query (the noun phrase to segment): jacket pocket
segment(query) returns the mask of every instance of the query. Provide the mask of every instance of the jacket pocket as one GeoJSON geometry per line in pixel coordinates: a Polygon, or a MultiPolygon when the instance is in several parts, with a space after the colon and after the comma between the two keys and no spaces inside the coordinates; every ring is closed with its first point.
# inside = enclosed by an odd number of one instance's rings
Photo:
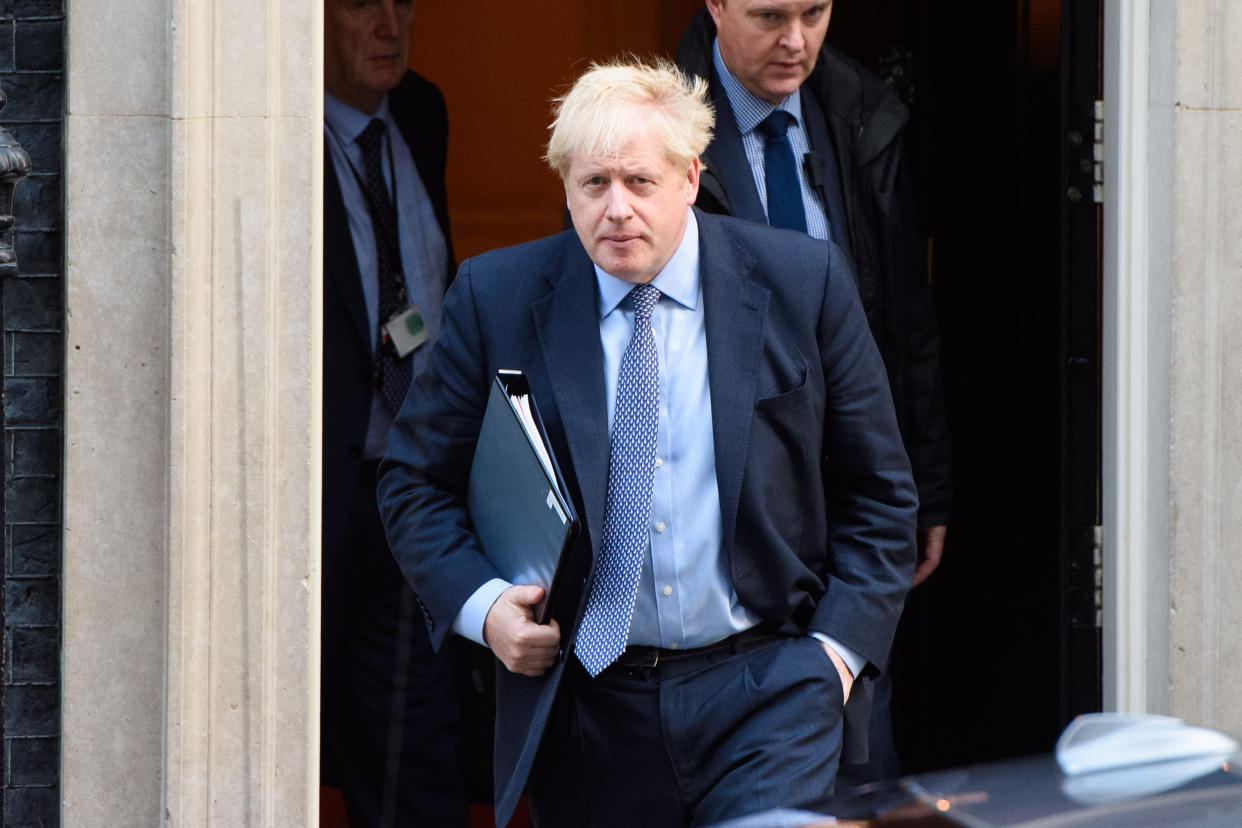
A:
{"type": "Polygon", "coordinates": [[[790,390],[756,400],[755,409],[760,416],[773,416],[808,403],[812,395],[805,367],[803,367],[800,381],[798,385],[790,390]]]}

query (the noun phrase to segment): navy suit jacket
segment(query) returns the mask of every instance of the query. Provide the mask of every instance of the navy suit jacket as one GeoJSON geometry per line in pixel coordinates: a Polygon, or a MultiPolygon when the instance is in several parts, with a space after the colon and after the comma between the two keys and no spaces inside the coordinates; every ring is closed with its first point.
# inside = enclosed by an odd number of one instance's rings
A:
{"type": "MultiPolygon", "coordinates": [[[[896,424],[885,371],[870,334],[850,272],[840,251],[809,236],[697,211],[717,476],[722,514],[722,548],[740,601],[770,625],[793,634],[822,630],[868,660],[867,676],[884,663],[912,574],[917,497],[896,424]]],[[[567,595],[557,604],[563,650],[556,667],[533,679],[498,668],[495,770],[497,824],[505,824],[525,783],[577,631],[590,570],[600,547],[609,451],[596,281],[591,261],[573,231],[465,261],[446,300],[443,330],[390,435],[389,454],[381,467],[380,496],[391,548],[421,599],[434,647],[443,646],[459,608],[480,585],[498,575],[480,552],[463,499],[490,382],[498,368],[525,370],[585,530],[580,533],[567,595]]],[[[847,751],[865,731],[867,697],[866,683],[846,707],[847,751]]]]}

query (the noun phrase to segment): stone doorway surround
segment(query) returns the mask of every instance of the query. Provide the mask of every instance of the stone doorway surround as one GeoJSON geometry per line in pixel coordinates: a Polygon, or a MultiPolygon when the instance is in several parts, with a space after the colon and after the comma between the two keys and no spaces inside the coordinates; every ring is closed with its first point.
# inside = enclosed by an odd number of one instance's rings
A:
{"type": "Polygon", "coordinates": [[[1235,208],[1242,198],[1242,162],[1234,140],[1242,133],[1242,6],[1229,0],[1107,0],[1105,7],[1105,159],[1103,326],[1104,702],[1107,709],[1166,713],[1242,736],[1242,605],[1235,596],[1242,578],[1242,437],[1236,423],[1242,400],[1242,215],[1235,208]]]}
{"type": "Polygon", "coordinates": [[[282,0],[135,0],[121,11],[114,3],[74,3],[69,15],[66,134],[67,272],[63,754],[63,822],[66,826],[203,825],[309,825],[317,822],[321,234],[322,4],[282,0]]]}

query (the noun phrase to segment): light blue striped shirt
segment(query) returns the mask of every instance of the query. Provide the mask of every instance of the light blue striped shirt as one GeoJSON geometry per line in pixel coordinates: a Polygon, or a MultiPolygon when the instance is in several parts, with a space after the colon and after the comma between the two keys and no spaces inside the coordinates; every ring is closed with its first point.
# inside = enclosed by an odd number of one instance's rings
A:
{"type": "Polygon", "coordinates": [[[787,133],[796,162],[806,216],[808,234],[815,238],[827,240],[831,237],[826,211],[821,192],[811,186],[802,160],[811,149],[803,124],[800,88],[779,104],[774,105],[752,94],[727,69],[720,54],[718,42],[713,42],[713,61],[734,114],[745,152],[765,214],[767,213],[767,199],[764,154],[765,137],[755,128],[777,108],[787,112],[795,119],[787,133]]]}

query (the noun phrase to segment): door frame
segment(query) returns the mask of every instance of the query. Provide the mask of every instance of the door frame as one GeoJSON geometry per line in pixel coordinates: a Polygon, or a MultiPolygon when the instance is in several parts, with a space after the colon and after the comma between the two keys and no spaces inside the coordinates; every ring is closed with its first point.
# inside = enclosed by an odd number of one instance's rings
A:
{"type": "Polygon", "coordinates": [[[1168,541],[1169,381],[1167,359],[1169,352],[1169,241],[1166,233],[1150,231],[1169,224],[1168,170],[1148,169],[1153,148],[1170,139],[1171,124],[1161,123],[1160,107],[1151,106],[1152,72],[1174,55],[1172,36],[1153,42],[1153,25],[1172,25],[1172,20],[1154,21],[1152,5],[1121,0],[1105,0],[1104,27],[1104,182],[1102,332],[1103,702],[1105,710],[1142,712],[1168,709],[1168,692],[1159,678],[1167,674],[1169,578],[1161,571],[1168,541]]]}

